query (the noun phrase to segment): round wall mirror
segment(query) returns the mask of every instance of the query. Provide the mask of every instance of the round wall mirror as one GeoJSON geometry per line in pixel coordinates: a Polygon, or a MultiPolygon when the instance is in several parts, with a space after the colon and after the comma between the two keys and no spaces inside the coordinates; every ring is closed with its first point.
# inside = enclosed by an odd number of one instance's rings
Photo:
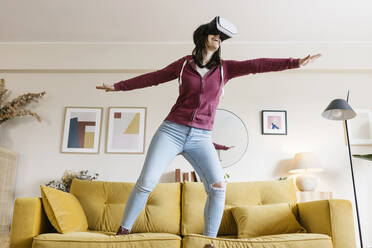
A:
{"type": "Polygon", "coordinates": [[[217,109],[215,119],[213,133],[212,131],[213,142],[219,145],[230,147],[228,150],[216,149],[223,168],[229,167],[236,163],[242,158],[246,151],[249,143],[248,132],[246,127],[242,120],[238,116],[232,112],[224,109],[217,109]]]}

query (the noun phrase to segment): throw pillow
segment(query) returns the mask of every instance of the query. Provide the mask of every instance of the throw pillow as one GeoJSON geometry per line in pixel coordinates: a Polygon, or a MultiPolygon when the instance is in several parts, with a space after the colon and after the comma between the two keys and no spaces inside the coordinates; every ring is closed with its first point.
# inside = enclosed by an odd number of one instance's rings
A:
{"type": "Polygon", "coordinates": [[[287,203],[281,203],[277,204],[255,205],[240,207],[236,207],[232,209],[232,213],[237,224],[238,234],[238,238],[249,238],[261,236],[265,235],[269,235],[291,233],[299,233],[306,232],[306,229],[301,226],[296,219],[291,209],[291,206],[287,203]]]}
{"type": "Polygon", "coordinates": [[[66,233],[74,231],[86,231],[88,227],[87,219],[83,209],[80,204],[78,200],[73,194],[64,192],[53,188],[41,185],[41,192],[44,209],[49,220],[55,229],[60,233],[66,233]]]}

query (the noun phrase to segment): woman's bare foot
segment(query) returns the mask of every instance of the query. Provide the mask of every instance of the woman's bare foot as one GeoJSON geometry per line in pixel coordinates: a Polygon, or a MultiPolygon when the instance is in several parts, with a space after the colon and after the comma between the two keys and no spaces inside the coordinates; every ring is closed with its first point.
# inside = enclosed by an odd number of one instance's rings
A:
{"type": "Polygon", "coordinates": [[[116,234],[117,235],[125,235],[130,234],[130,230],[123,228],[125,227],[120,226],[116,234]]]}
{"type": "Polygon", "coordinates": [[[207,244],[203,247],[206,248],[214,248],[214,245],[212,244],[207,244]]]}

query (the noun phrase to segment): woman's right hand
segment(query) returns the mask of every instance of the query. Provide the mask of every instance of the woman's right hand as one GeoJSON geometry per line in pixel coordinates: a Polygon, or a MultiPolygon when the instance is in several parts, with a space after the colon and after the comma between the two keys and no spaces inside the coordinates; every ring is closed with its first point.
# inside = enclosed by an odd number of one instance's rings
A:
{"type": "Polygon", "coordinates": [[[111,85],[103,83],[102,86],[96,86],[96,89],[103,90],[105,90],[107,92],[111,91],[115,91],[115,89],[113,85],[111,85]]]}

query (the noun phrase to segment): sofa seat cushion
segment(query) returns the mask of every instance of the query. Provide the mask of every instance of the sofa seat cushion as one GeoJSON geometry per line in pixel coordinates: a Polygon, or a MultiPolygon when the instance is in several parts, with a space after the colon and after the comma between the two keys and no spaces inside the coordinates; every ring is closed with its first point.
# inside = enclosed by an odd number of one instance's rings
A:
{"type": "Polygon", "coordinates": [[[135,248],[137,247],[162,248],[175,247],[179,248],[181,244],[181,237],[177,235],[165,233],[138,233],[127,235],[122,235],[116,236],[115,233],[109,232],[89,231],[84,232],[71,232],[66,234],[52,233],[41,234],[33,238],[33,248],[83,248],[98,247],[103,248],[108,247],[112,248],[127,247],[135,248]]]}
{"type": "Polygon", "coordinates": [[[212,243],[219,248],[278,248],[289,248],[287,247],[296,248],[332,248],[332,241],[330,237],[326,235],[321,234],[303,233],[295,234],[284,234],[265,236],[258,237],[246,239],[241,239],[230,237],[220,236],[216,238],[212,238],[196,234],[191,234],[184,237],[183,242],[184,245],[183,248],[188,248],[203,247],[205,244],[212,243]]]}

